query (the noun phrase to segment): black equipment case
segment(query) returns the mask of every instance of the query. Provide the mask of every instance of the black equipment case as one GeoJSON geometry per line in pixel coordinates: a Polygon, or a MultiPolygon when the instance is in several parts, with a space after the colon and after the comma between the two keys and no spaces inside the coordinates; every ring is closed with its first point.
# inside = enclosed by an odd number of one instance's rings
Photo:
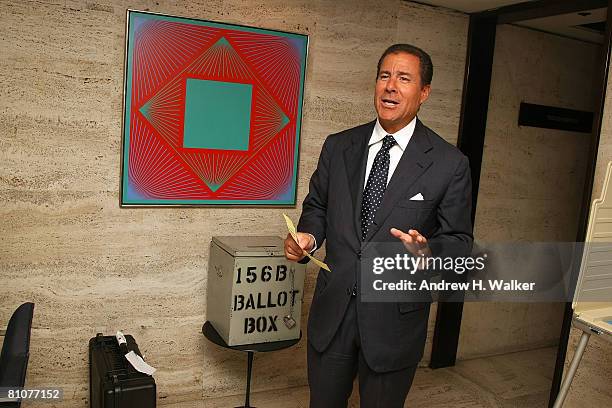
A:
{"type": "MultiPolygon", "coordinates": [[[[121,350],[115,336],[104,336],[100,333],[89,341],[90,408],[156,408],[156,385],[153,377],[136,371],[126,359],[124,350],[121,350]]],[[[125,335],[128,351],[133,351],[140,356],[142,356],[132,335],[125,335]]]]}

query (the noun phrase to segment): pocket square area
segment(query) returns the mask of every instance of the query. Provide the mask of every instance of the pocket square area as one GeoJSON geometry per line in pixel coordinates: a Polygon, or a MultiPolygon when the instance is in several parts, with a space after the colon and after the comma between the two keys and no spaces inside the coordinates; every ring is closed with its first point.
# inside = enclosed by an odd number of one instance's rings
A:
{"type": "Polygon", "coordinates": [[[409,200],[414,201],[423,201],[424,199],[422,193],[418,193],[409,199],[409,200]]]}

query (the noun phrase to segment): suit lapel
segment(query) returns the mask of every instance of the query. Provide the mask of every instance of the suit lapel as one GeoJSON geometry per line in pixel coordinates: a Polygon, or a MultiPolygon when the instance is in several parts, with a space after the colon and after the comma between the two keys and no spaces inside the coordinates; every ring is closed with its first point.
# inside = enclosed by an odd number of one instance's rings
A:
{"type": "Polygon", "coordinates": [[[349,188],[351,196],[351,203],[353,203],[353,222],[356,234],[359,241],[361,240],[361,229],[360,212],[363,193],[366,163],[367,165],[368,142],[372,134],[375,123],[375,121],[367,125],[362,127],[353,135],[352,142],[344,151],[344,159],[349,188]]]}
{"type": "Polygon", "coordinates": [[[390,214],[396,203],[418,179],[427,169],[432,163],[431,157],[426,154],[432,147],[425,129],[424,125],[417,119],[415,130],[388,184],[381,204],[376,213],[374,224],[370,228],[367,235],[366,240],[370,240],[378,230],[385,220],[390,214]]]}

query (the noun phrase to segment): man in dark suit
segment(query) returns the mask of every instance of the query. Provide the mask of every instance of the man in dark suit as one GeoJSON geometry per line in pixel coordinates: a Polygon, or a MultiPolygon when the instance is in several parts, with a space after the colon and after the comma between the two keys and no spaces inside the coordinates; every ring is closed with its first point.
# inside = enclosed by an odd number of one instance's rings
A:
{"type": "Polygon", "coordinates": [[[298,227],[297,244],[289,234],[285,242],[285,255],[289,260],[305,262],[305,252],[313,252],[326,241],[326,262],[332,271],[319,270],[308,323],[308,373],[311,408],[346,408],[354,380],[358,374],[361,407],[402,408],[424,348],[430,304],[426,302],[361,302],[359,296],[361,250],[363,243],[401,241],[410,254],[430,256],[468,256],[473,241],[471,219],[471,181],[467,157],[421,123],[415,116],[429,95],[433,69],[429,55],[417,47],[405,44],[397,44],[388,48],[379,60],[374,99],[378,120],[329,136],[324,143],[317,168],[311,178],[298,227]]]}

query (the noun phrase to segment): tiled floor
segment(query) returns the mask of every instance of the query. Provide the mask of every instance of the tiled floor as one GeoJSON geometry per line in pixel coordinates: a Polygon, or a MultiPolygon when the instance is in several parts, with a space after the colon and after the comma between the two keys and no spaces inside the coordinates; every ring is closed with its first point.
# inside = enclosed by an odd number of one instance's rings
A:
{"type": "MultiPolygon", "coordinates": [[[[460,361],[455,367],[435,370],[424,368],[418,370],[405,406],[410,407],[499,408],[546,408],[554,365],[556,348],[546,348],[464,361],[460,361]]],[[[307,386],[294,388],[253,393],[251,397],[251,404],[259,408],[307,408],[309,399],[307,386]]],[[[244,395],[185,402],[164,406],[174,408],[227,408],[244,404],[244,395]]],[[[358,392],[354,391],[349,406],[355,408],[359,406],[358,392]]]]}

